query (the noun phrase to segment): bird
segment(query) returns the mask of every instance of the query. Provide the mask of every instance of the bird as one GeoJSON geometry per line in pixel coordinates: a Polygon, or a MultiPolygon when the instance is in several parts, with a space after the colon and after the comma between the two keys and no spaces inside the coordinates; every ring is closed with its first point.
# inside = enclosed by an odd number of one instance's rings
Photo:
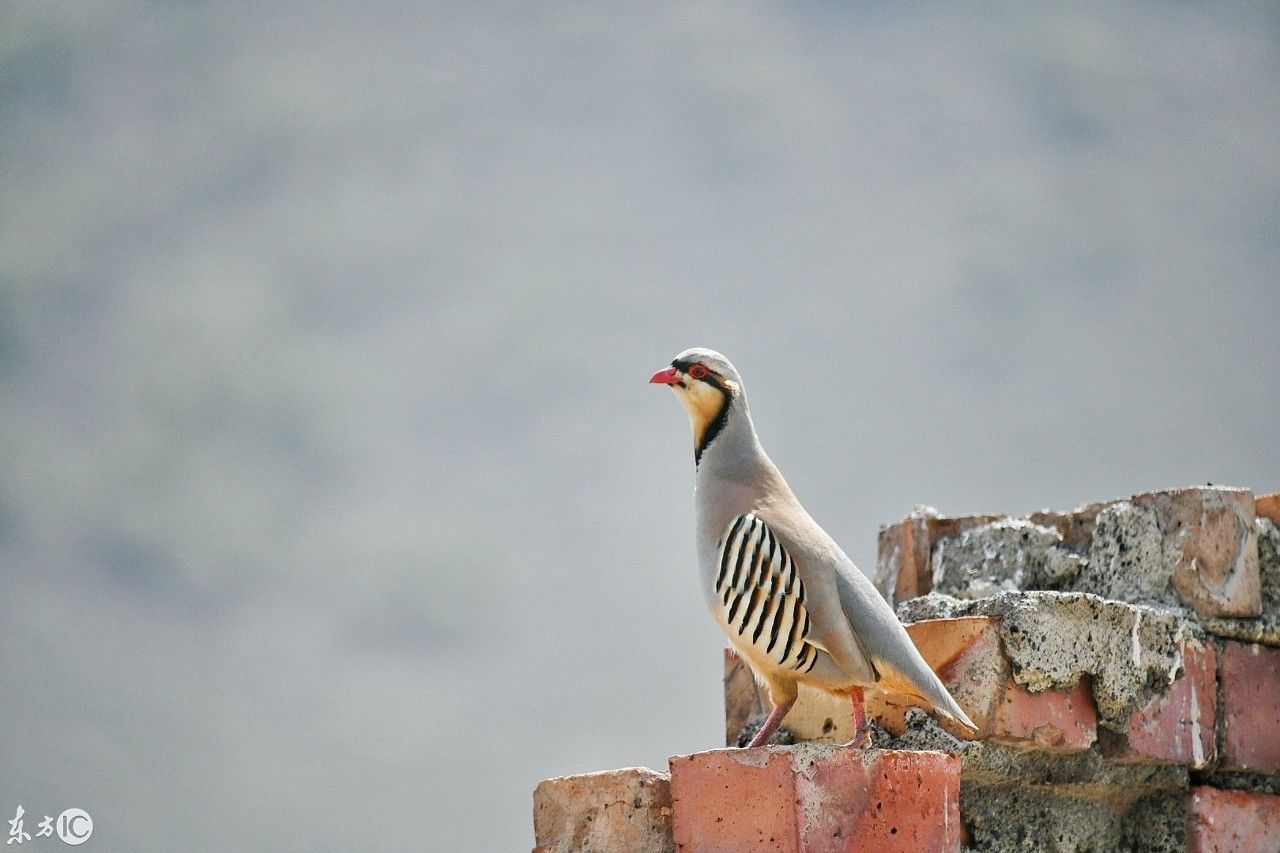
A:
{"type": "Polygon", "coordinates": [[[867,687],[905,695],[976,732],[976,727],[920,654],[888,603],[844,552],[804,508],[762,446],[753,423],[742,378],[726,357],[711,349],[696,347],[680,352],[667,367],[654,373],[649,383],[669,386],[689,416],[694,444],[696,549],[702,592],[711,615],[760,682],[766,685],[773,708],[748,747],[766,745],[796,700],[801,685],[850,698],[853,707],[855,748],[869,746],[863,695],[867,687]]]}

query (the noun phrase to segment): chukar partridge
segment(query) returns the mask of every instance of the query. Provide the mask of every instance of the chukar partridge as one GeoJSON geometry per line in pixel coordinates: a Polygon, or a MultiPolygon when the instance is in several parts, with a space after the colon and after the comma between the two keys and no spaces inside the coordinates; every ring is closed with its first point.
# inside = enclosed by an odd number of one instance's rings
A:
{"type": "Polygon", "coordinates": [[[707,348],[693,348],[678,354],[669,367],[655,373],[649,382],[670,386],[692,420],[696,472],[695,499],[697,556],[705,601],[717,623],[769,692],[774,708],[749,746],[766,744],[796,699],[799,684],[852,697],[855,726],[854,745],[867,745],[862,690],[870,686],[910,696],[969,727],[974,726],[919,653],[887,602],[825,531],[807,513],[757,439],[741,377],[727,358],[707,348]]]}

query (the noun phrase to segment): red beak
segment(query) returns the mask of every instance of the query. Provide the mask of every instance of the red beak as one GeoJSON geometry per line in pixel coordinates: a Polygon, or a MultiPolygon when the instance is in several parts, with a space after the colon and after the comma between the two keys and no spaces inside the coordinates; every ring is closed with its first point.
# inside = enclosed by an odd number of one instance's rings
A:
{"type": "Polygon", "coordinates": [[[681,378],[677,369],[673,367],[669,367],[654,374],[649,381],[652,384],[676,385],[680,382],[681,378]]]}

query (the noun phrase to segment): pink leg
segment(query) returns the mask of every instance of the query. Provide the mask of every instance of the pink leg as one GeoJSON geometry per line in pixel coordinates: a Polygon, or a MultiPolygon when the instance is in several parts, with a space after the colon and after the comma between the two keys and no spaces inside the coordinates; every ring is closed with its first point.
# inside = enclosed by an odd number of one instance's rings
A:
{"type": "Polygon", "coordinates": [[[853,687],[850,693],[853,716],[853,736],[848,746],[864,749],[870,747],[870,739],[866,721],[864,702],[864,689],[860,687],[853,687]]]}
{"type": "Polygon", "coordinates": [[[766,743],[778,728],[782,720],[794,703],[794,699],[785,704],[775,706],[760,729],[749,744],[748,748],[758,747],[766,743]]]}

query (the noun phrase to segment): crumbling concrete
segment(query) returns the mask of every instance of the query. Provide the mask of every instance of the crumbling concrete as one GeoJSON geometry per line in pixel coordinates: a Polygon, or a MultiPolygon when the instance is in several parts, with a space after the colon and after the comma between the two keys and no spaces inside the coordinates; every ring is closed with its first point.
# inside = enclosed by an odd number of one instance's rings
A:
{"type": "Polygon", "coordinates": [[[1143,602],[1166,606],[1180,606],[1181,602],[1171,584],[1169,573],[1164,567],[1163,556],[1164,538],[1155,508],[1126,501],[1120,501],[1106,506],[1098,513],[1089,546],[1087,564],[1076,579],[1074,590],[1120,601],[1143,602]]]}
{"type": "Polygon", "coordinates": [[[1181,644],[1197,636],[1196,628],[1176,613],[1104,599],[1090,594],[1039,591],[1035,592],[1005,592],[986,599],[966,601],[936,594],[909,600],[898,607],[898,616],[905,621],[982,615],[998,618],[1001,643],[1012,664],[1014,680],[1031,691],[1072,688],[1083,678],[1089,678],[1100,724],[1119,733],[1126,732],[1130,715],[1178,677],[1182,667],[1181,644]]]}
{"type": "Polygon", "coordinates": [[[1170,791],[1142,798],[1127,809],[1122,809],[1105,800],[1076,795],[1067,790],[1015,784],[993,786],[977,784],[962,787],[960,799],[961,818],[972,845],[969,849],[991,853],[1019,851],[1052,851],[1056,853],[1078,853],[1082,851],[1141,851],[1153,853],[1172,853],[1186,850],[1184,794],[1170,791]]]}
{"type": "Polygon", "coordinates": [[[934,547],[931,558],[933,591],[965,599],[974,599],[1014,590],[1059,590],[1068,588],[1081,569],[1084,559],[1066,547],[1057,529],[1039,525],[1023,519],[1000,519],[939,540],[934,547]]]}
{"type": "Polygon", "coordinates": [[[1196,785],[1204,785],[1222,789],[1240,790],[1250,792],[1280,795],[1280,776],[1269,774],[1238,771],[1214,770],[1191,774],[1191,784],[1196,785]]]}
{"type": "Polygon", "coordinates": [[[1155,794],[1142,798],[1129,808],[1125,815],[1120,840],[1120,849],[1129,850],[1139,853],[1182,853],[1188,846],[1186,794],[1180,791],[1155,794]]]}
{"type": "Polygon", "coordinates": [[[919,507],[903,521],[881,527],[876,584],[892,603],[937,590],[965,599],[1009,589],[1073,589],[1115,599],[1191,608],[1202,618],[1257,617],[1261,607],[1254,519],[1279,510],[1280,502],[1267,495],[1257,501],[1248,489],[1205,486],[1137,494],[1128,500],[1111,500],[1084,505],[1068,512],[1041,511],[1019,520],[999,516],[941,517],[931,507],[919,507]]]}

